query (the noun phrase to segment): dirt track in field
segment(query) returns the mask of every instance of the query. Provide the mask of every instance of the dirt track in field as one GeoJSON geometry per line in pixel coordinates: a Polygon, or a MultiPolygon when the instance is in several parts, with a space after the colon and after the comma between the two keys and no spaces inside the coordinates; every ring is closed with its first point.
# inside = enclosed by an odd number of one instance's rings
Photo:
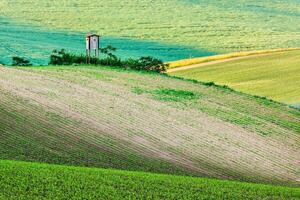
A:
{"type": "MultiPolygon", "coordinates": [[[[104,77],[98,78],[92,78],[81,72],[69,70],[65,72],[54,70],[47,71],[0,68],[0,97],[4,99],[6,93],[24,99],[31,105],[41,107],[45,112],[54,113],[67,119],[78,122],[78,127],[71,124],[65,124],[65,129],[70,130],[68,136],[82,139],[91,145],[119,153],[129,150],[141,155],[152,159],[163,160],[199,174],[217,178],[221,178],[265,182],[288,183],[296,184],[299,179],[300,149],[300,139],[299,134],[282,128],[282,136],[277,134],[271,137],[263,136],[253,131],[247,130],[240,126],[226,122],[200,111],[192,106],[187,105],[183,107],[176,103],[159,101],[148,94],[137,94],[132,92],[132,88],[136,85],[159,84],[170,87],[175,84],[180,88],[186,87],[195,90],[199,88],[184,81],[166,80],[159,77],[148,77],[135,74],[123,74],[119,72],[100,71],[104,77]],[[120,145],[112,146],[105,144],[103,138],[114,137],[120,145]]],[[[5,102],[11,106],[18,105],[11,102],[5,102]]],[[[43,130],[36,130],[38,134],[43,134],[43,130]]],[[[276,129],[281,130],[281,128],[271,124],[276,129]]],[[[98,73],[97,70],[91,70],[92,73],[98,73]]],[[[202,87],[203,93],[208,89],[202,87]]],[[[36,121],[40,120],[37,115],[36,121]]],[[[23,108],[19,108],[21,113],[23,108]]]]}

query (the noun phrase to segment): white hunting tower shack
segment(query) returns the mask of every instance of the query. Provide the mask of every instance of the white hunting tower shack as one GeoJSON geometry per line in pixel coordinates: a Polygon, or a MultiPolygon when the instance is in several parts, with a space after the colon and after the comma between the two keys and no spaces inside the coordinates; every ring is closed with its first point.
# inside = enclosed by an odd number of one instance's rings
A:
{"type": "Polygon", "coordinates": [[[86,37],[86,63],[89,64],[90,64],[91,59],[91,55],[94,51],[95,58],[99,58],[100,39],[100,36],[96,34],[87,34],[86,37]]]}

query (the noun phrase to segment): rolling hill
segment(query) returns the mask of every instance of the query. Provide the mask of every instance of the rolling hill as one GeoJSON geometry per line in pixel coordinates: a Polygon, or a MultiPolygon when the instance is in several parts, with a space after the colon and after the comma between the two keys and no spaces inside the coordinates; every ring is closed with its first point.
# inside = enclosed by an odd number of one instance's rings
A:
{"type": "Polygon", "coordinates": [[[224,181],[177,176],[163,175],[146,173],[110,170],[49,165],[36,163],[30,163],[7,161],[0,161],[0,175],[1,179],[0,186],[0,199],[111,199],[115,200],[134,199],[188,199],[192,200],[203,199],[223,199],[238,200],[242,199],[247,200],[253,199],[288,200],[297,199],[300,195],[300,189],[256,184],[242,183],[230,181],[224,181]]]}
{"type": "Polygon", "coordinates": [[[299,65],[300,61],[300,50],[292,50],[294,51],[281,52],[277,52],[264,55],[234,59],[228,62],[222,61],[218,63],[218,61],[210,63],[196,64],[189,68],[177,68],[172,72],[170,74],[175,76],[210,82],[211,81],[221,85],[227,85],[237,90],[255,95],[263,96],[282,102],[289,104],[298,105],[300,104],[300,69],[299,65]]]}
{"type": "Polygon", "coordinates": [[[271,0],[259,1],[252,0],[248,1],[233,0],[223,1],[219,0],[215,1],[175,0],[136,0],[132,1],[116,0],[105,1],[81,0],[74,1],[60,0],[26,0],[1,0],[0,21],[5,28],[0,29],[0,40],[2,44],[0,48],[0,58],[8,53],[27,56],[34,61],[41,56],[40,50],[45,54],[51,52],[54,48],[84,48],[83,37],[87,32],[94,32],[104,36],[104,43],[112,43],[119,49],[132,51],[129,56],[144,55],[157,55],[166,61],[210,55],[218,53],[225,53],[263,49],[296,47],[300,46],[299,26],[300,22],[300,4],[298,0],[276,1],[271,0]],[[19,41],[23,45],[14,45],[14,41],[19,41]],[[38,41],[45,44],[40,46],[34,42],[38,41]],[[35,52],[28,55],[28,51],[35,52]],[[8,51],[13,48],[13,53],[8,51]]]}
{"type": "Polygon", "coordinates": [[[58,164],[109,168],[206,177],[262,183],[270,183],[284,185],[299,185],[300,112],[283,104],[231,90],[230,88],[173,78],[166,75],[153,74],[102,67],[50,67],[9,68],[0,67],[0,158],[4,160],[14,160],[44,162],[58,164]]]}

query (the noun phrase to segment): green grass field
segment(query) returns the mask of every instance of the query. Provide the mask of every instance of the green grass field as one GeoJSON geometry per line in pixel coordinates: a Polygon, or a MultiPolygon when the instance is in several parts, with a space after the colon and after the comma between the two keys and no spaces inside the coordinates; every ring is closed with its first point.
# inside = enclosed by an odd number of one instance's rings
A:
{"type": "Polygon", "coordinates": [[[178,176],[162,175],[146,173],[90,168],[84,168],[21,162],[11,161],[0,161],[0,199],[92,199],[112,199],[116,200],[131,199],[184,199],[188,200],[207,199],[223,199],[238,200],[242,199],[247,200],[267,199],[274,200],[295,200],[300,198],[300,189],[266,185],[245,183],[226,181],[178,176]]]}
{"type": "Polygon", "coordinates": [[[208,82],[212,81],[221,85],[227,85],[237,90],[255,95],[264,96],[274,100],[290,104],[300,104],[300,69],[299,65],[300,61],[300,50],[288,52],[276,53],[268,55],[244,59],[211,65],[204,66],[196,68],[179,71],[171,73],[170,74],[175,76],[204,81],[208,82]]]}
{"type": "Polygon", "coordinates": [[[14,160],[31,161],[70,165],[120,169],[195,176],[244,181],[285,185],[298,185],[298,161],[300,138],[300,129],[299,122],[300,112],[285,105],[249,95],[233,91],[225,87],[221,87],[173,78],[164,75],[147,73],[103,67],[82,66],[78,67],[50,67],[8,68],[0,67],[0,158],[6,160],[14,160]]]}
{"type": "Polygon", "coordinates": [[[227,53],[232,52],[266,49],[294,47],[300,47],[299,28],[300,20],[299,16],[300,10],[300,5],[298,0],[279,1],[268,0],[260,2],[254,0],[248,1],[231,0],[225,2],[219,1],[169,0],[156,0],[152,1],[144,0],[125,1],[119,0],[101,1],[101,3],[91,0],[79,0],[75,2],[57,0],[53,1],[47,0],[42,1],[38,0],[23,1],[19,0],[14,1],[8,0],[2,0],[0,3],[0,16],[7,17],[24,24],[31,24],[40,25],[46,27],[50,30],[57,29],[67,30],[71,32],[86,32],[93,31],[105,36],[121,37],[175,44],[193,47],[211,52],[227,53]]]}

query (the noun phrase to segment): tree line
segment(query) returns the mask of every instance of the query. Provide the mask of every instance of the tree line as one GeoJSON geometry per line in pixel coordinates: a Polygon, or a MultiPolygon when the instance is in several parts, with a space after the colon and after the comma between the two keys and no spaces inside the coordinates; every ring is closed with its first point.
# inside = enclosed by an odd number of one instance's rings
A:
{"type": "MultiPolygon", "coordinates": [[[[131,69],[143,71],[160,72],[164,72],[167,70],[168,64],[165,64],[162,60],[149,56],[141,57],[137,59],[129,58],[123,60],[115,55],[117,49],[109,44],[108,46],[98,49],[105,58],[90,58],[90,63],[93,63],[94,65],[109,66],[118,67],[126,69],[131,69]]],[[[76,64],[78,65],[82,65],[86,64],[86,56],[82,54],[78,55],[70,52],[68,52],[64,49],[58,50],[54,49],[51,54],[50,57],[49,65],[72,65],[76,64]]],[[[33,66],[28,59],[24,58],[16,57],[12,57],[12,65],[15,66],[33,66]]]]}

